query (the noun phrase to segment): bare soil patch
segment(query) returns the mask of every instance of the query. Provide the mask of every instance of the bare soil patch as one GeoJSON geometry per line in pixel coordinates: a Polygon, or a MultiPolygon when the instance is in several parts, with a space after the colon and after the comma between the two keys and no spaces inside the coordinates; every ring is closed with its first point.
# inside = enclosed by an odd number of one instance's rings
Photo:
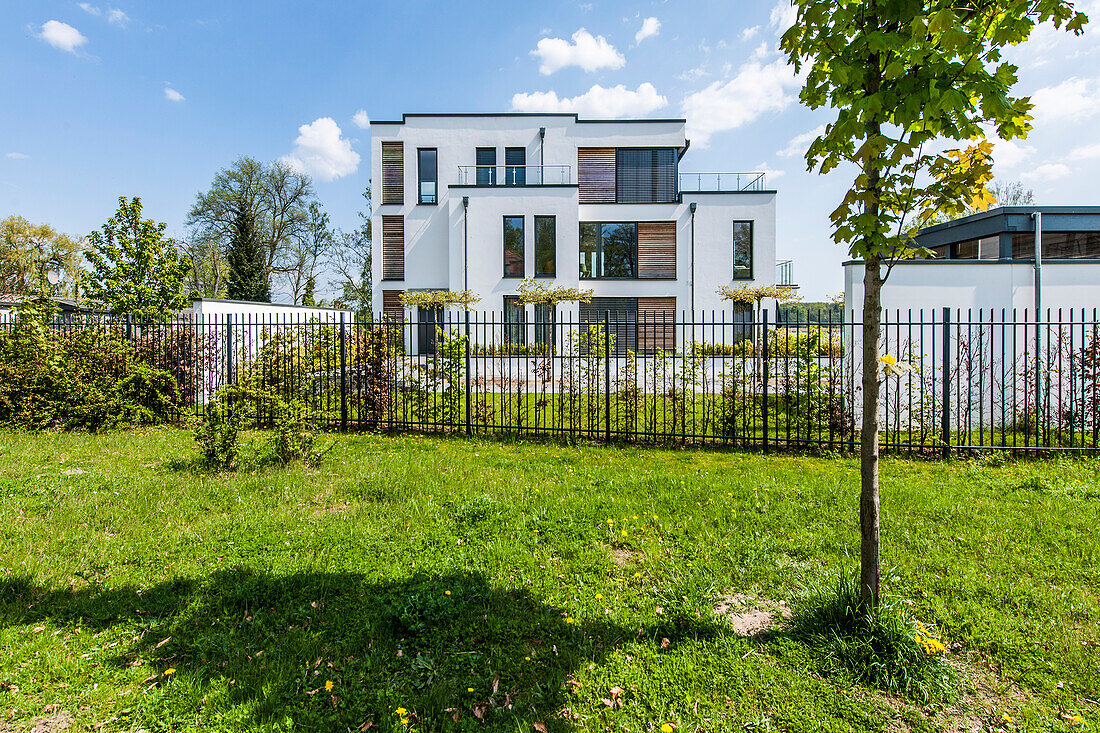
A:
{"type": "Polygon", "coordinates": [[[714,608],[715,615],[728,620],[735,632],[742,636],[751,637],[775,627],[780,621],[791,617],[791,611],[787,604],[744,594],[735,594],[721,598],[714,608]]]}
{"type": "Polygon", "coordinates": [[[0,721],[0,733],[14,733],[18,730],[22,733],[52,733],[69,730],[72,722],[72,716],[63,710],[45,717],[37,718],[16,723],[0,721]]]}

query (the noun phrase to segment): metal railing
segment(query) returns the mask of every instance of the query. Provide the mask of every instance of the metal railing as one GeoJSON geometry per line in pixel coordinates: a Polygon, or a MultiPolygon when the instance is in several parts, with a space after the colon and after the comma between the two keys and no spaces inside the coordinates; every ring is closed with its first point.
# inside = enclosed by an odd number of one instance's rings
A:
{"type": "MultiPolygon", "coordinates": [[[[561,436],[580,439],[746,446],[765,450],[819,448],[856,451],[861,410],[862,324],[854,318],[834,319],[832,311],[800,321],[776,323],[765,310],[759,320],[746,313],[667,314],[664,318],[640,318],[634,313],[604,312],[588,320],[556,316],[550,321],[515,320],[501,312],[446,312],[422,319],[379,316],[361,321],[334,316],[330,321],[241,316],[164,323],[79,319],[54,324],[50,335],[63,340],[84,329],[108,329],[115,340],[130,343],[136,357],[170,373],[178,382],[182,419],[202,413],[220,388],[233,383],[306,404],[319,427],[344,430],[430,431],[561,436]]],[[[884,311],[881,352],[892,368],[882,376],[881,444],[884,449],[929,457],[976,450],[1100,450],[1100,327],[1096,311],[1047,312],[1038,321],[1027,311],[884,311]]],[[[0,339],[7,337],[7,326],[0,323],[0,339]]]]}
{"type": "Polygon", "coordinates": [[[461,185],[497,186],[568,185],[573,183],[571,166],[566,165],[458,165],[461,185]]]}
{"type": "Polygon", "coordinates": [[[766,188],[765,172],[695,172],[695,173],[679,173],[679,192],[717,192],[760,191],[766,188]]]}
{"type": "Polygon", "coordinates": [[[799,286],[794,282],[793,269],[793,260],[787,259],[782,260],[777,260],[776,265],[776,286],[783,287],[796,288],[799,286]]]}

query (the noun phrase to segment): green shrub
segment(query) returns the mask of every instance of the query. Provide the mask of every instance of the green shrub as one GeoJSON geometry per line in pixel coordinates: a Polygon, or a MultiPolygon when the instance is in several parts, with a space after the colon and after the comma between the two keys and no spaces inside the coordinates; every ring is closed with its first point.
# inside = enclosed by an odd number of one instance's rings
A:
{"type": "Polygon", "coordinates": [[[926,701],[944,698],[954,686],[954,676],[943,656],[945,647],[924,625],[905,615],[897,598],[883,596],[876,614],[870,614],[861,602],[859,578],[850,572],[812,588],[805,606],[791,621],[791,635],[808,646],[821,661],[826,673],[915,699],[926,701]]]}
{"type": "Polygon", "coordinates": [[[216,399],[207,405],[203,418],[195,425],[194,438],[199,447],[200,459],[205,466],[231,471],[236,465],[240,451],[240,439],[239,435],[240,421],[239,415],[234,413],[226,399],[216,399]]]}
{"type": "Polygon", "coordinates": [[[272,447],[276,460],[284,465],[298,460],[309,463],[315,462],[319,457],[314,448],[315,437],[310,420],[310,411],[299,401],[286,402],[274,397],[274,429],[272,435],[272,447]]]}

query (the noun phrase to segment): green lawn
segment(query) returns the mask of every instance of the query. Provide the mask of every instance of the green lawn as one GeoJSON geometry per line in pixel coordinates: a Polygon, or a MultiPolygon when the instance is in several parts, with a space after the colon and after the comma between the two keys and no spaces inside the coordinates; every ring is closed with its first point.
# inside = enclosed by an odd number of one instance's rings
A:
{"type": "Polygon", "coordinates": [[[703,731],[930,730],[971,723],[995,730],[1079,730],[1100,725],[1100,463],[1095,458],[937,463],[888,460],[883,465],[883,533],[886,588],[944,640],[960,678],[959,693],[943,704],[897,699],[826,674],[817,653],[779,629],[748,639],[713,609],[718,599],[741,593],[799,608],[810,584],[857,562],[857,465],[853,459],[551,445],[426,437],[340,436],[318,469],[249,464],[235,474],[211,474],[194,467],[190,434],[168,428],[97,435],[0,432],[0,731],[27,729],[46,716],[70,720],[73,730],[543,730],[703,731]]]}

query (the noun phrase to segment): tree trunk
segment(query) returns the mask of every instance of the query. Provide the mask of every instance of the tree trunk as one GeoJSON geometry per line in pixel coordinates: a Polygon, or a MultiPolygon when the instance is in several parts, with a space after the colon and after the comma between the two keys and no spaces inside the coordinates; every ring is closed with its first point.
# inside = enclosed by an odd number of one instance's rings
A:
{"type": "Polygon", "coordinates": [[[878,409],[880,389],[880,375],[878,355],[881,315],[881,295],[882,281],[879,257],[870,255],[865,260],[863,317],[863,372],[862,379],[863,403],[860,443],[860,473],[861,477],[860,510],[861,539],[860,562],[861,599],[865,610],[876,613],[880,597],[879,474],[879,430],[878,409]]]}

